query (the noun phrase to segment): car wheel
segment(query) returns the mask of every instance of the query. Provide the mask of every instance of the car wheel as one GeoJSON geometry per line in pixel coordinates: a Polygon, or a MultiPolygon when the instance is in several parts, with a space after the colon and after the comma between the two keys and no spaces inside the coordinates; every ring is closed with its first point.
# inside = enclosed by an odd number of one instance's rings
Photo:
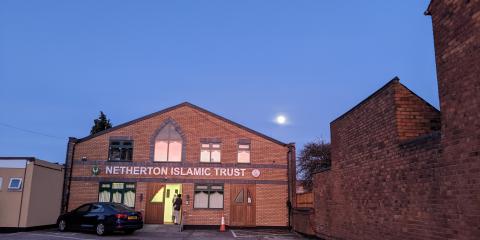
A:
{"type": "Polygon", "coordinates": [[[100,236],[101,236],[105,235],[106,231],[105,230],[105,225],[102,223],[98,223],[96,227],[96,234],[100,236]]]}
{"type": "Polygon", "coordinates": [[[129,230],[125,230],[125,234],[129,235],[134,233],[136,231],[131,229],[129,230]]]}
{"type": "Polygon", "coordinates": [[[58,230],[62,232],[66,230],[67,225],[65,219],[64,221],[63,219],[59,221],[58,226],[58,230]]]}

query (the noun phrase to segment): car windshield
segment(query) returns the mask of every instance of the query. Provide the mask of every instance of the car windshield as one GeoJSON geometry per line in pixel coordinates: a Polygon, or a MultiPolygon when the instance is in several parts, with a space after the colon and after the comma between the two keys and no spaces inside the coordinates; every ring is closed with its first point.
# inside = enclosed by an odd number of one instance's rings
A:
{"type": "Polygon", "coordinates": [[[109,204],[109,205],[113,210],[121,212],[126,211],[133,211],[133,209],[121,204],[109,204]]]}

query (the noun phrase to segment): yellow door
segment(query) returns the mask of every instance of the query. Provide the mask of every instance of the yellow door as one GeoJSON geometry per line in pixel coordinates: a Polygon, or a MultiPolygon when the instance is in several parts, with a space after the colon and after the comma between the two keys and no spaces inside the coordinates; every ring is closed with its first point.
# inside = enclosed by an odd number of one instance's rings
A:
{"type": "Polygon", "coordinates": [[[181,194],[181,184],[167,184],[165,190],[165,198],[164,219],[164,223],[167,224],[172,224],[173,222],[173,203],[175,199],[178,194],[181,194]]]}

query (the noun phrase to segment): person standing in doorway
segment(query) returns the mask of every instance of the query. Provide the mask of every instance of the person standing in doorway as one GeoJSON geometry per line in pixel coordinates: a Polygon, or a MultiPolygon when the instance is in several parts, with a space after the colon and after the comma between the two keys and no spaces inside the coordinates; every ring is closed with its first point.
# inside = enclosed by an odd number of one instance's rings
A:
{"type": "MultiPolygon", "coordinates": [[[[172,201],[171,203],[174,208],[174,206],[175,202],[178,196],[177,192],[176,194],[175,192],[173,199],[172,197],[172,201]]],[[[172,223],[176,222],[175,221],[175,218],[173,208],[172,209],[172,214],[171,219],[172,217],[172,223]]]]}
{"type": "Polygon", "coordinates": [[[180,221],[179,216],[180,216],[180,212],[182,204],[181,194],[178,194],[176,199],[175,200],[173,204],[174,222],[177,226],[178,225],[180,221]]]}

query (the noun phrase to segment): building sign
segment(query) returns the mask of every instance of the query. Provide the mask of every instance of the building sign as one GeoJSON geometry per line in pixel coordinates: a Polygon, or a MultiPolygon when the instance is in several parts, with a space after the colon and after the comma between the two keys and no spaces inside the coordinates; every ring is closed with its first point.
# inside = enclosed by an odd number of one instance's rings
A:
{"type": "Polygon", "coordinates": [[[99,175],[100,171],[100,168],[95,164],[92,169],[92,174],[95,176],[99,175]]]}
{"type": "Polygon", "coordinates": [[[253,169],[252,172],[252,176],[256,178],[258,178],[260,175],[260,170],[256,169],[253,169]]]}
{"type": "MultiPolygon", "coordinates": [[[[159,176],[206,176],[229,177],[241,177],[245,176],[246,168],[233,168],[211,167],[154,167],[132,166],[105,166],[105,174],[110,175],[137,175],[152,176],[150,175],[159,176]]],[[[257,170],[259,175],[261,173],[257,170]]]]}

